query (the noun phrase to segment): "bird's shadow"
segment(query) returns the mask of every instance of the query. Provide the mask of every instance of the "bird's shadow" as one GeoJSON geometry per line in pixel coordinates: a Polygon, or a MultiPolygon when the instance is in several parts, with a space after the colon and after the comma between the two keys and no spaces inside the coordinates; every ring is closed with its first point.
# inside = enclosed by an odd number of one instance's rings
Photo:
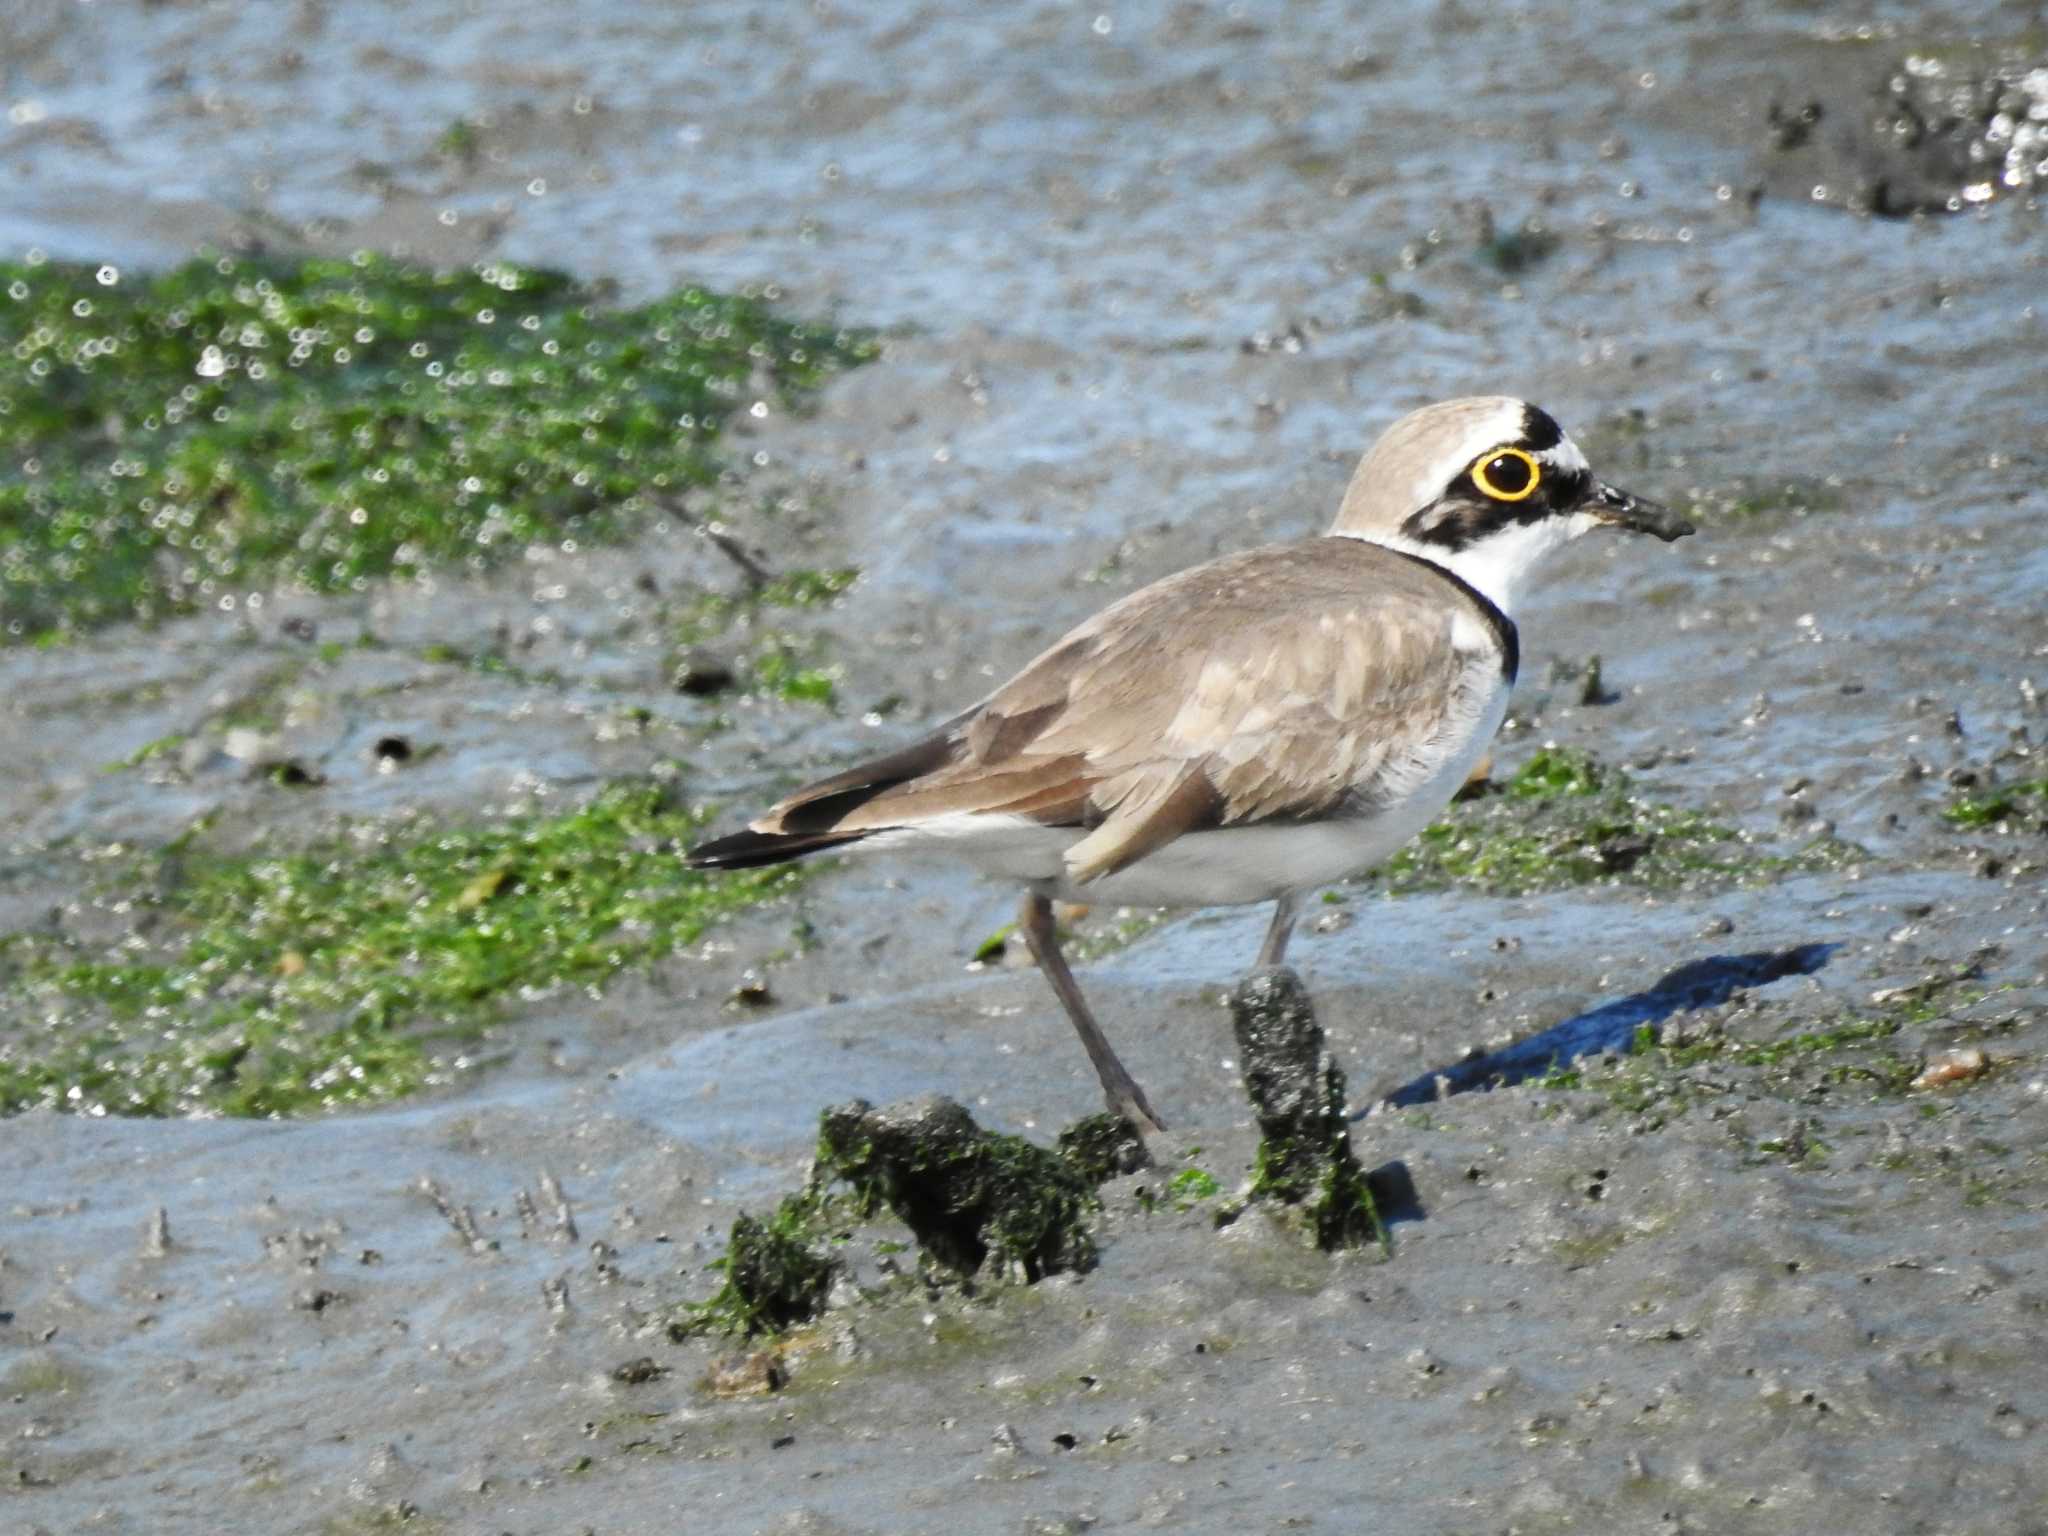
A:
{"type": "Polygon", "coordinates": [[[1627,1046],[1645,1026],[1656,1026],[1675,1013],[1716,1006],[1742,991],[1790,976],[1812,974],[1824,966],[1840,945],[1814,942],[1780,950],[1712,956],[1680,965],[1647,989],[1590,1010],[1505,1047],[1431,1070],[1386,1095],[1381,1102],[1394,1106],[1421,1105],[1464,1092],[1516,1084],[1558,1069],[1581,1057],[1627,1046]]]}

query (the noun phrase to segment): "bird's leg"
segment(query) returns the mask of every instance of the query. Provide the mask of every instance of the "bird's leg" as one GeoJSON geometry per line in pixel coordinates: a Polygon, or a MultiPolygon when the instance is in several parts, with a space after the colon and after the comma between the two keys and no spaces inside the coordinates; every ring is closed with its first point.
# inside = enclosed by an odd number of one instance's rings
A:
{"type": "Polygon", "coordinates": [[[1027,890],[1021,901],[1018,923],[1031,954],[1064,1007],[1097,1072],[1109,1109],[1132,1122],[1140,1131],[1163,1132],[1166,1126],[1152,1109],[1143,1092],[1116,1055],[1095,1020],[1059,948],[1050,898],[1027,890]]]}
{"type": "Polygon", "coordinates": [[[1286,949],[1291,936],[1299,905],[1299,893],[1290,893],[1277,898],[1271,922],[1258,956],[1257,964],[1259,968],[1277,967],[1283,963],[1286,949]]]}

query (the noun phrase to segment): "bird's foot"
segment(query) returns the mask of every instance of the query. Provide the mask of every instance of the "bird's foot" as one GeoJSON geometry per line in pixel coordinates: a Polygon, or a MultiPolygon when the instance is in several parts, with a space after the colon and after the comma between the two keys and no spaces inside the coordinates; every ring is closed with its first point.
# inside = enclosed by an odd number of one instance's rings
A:
{"type": "Polygon", "coordinates": [[[1133,1080],[1127,1078],[1117,1084],[1105,1083],[1105,1101],[1110,1112],[1121,1116],[1143,1134],[1159,1134],[1167,1131],[1167,1126],[1151,1107],[1142,1090],[1133,1080]]]}

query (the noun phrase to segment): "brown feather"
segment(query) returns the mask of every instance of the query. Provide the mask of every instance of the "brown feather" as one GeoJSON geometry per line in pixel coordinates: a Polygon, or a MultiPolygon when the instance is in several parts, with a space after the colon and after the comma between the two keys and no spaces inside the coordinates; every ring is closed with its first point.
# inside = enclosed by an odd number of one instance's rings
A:
{"type": "Polygon", "coordinates": [[[850,812],[836,824],[839,830],[873,830],[907,825],[959,813],[1010,814],[1029,803],[1061,804],[1085,799],[1085,790],[1078,787],[1079,760],[1061,758],[1041,761],[1026,760],[1013,769],[973,774],[942,772],[883,791],[850,812]]]}

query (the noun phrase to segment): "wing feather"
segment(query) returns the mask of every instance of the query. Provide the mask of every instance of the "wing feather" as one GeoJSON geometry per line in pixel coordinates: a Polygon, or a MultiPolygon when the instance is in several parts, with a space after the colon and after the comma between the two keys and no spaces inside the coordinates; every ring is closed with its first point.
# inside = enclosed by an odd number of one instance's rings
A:
{"type": "Polygon", "coordinates": [[[1183,833],[1213,823],[1219,796],[1199,764],[1183,764],[1177,774],[1153,771],[1124,775],[1125,782],[1108,792],[1124,791],[1104,820],[1065,853],[1065,864],[1072,879],[1084,883],[1121,870],[1183,833]]]}

